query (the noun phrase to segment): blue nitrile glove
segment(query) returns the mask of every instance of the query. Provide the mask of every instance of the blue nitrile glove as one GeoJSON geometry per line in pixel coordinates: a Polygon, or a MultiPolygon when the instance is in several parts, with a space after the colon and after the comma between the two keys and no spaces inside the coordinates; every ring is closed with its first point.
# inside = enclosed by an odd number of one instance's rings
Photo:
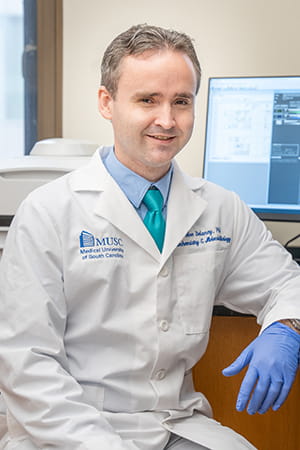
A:
{"type": "Polygon", "coordinates": [[[243,411],[248,403],[248,414],[265,413],[271,406],[274,411],[279,409],[285,400],[289,392],[295,377],[299,363],[300,335],[295,331],[286,325],[276,322],[263,331],[262,334],[249,344],[233,363],[222,371],[223,375],[228,376],[237,375],[245,366],[249,364],[247,372],[242,382],[236,405],[237,411],[243,411]]]}

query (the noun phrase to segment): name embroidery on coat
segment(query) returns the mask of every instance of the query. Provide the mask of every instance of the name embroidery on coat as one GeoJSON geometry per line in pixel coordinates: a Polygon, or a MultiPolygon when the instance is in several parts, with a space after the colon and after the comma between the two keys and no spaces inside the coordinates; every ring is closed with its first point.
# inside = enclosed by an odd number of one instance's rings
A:
{"type": "Polygon", "coordinates": [[[196,230],[192,230],[186,234],[185,238],[178,244],[178,247],[191,246],[206,246],[214,242],[223,242],[226,244],[231,244],[231,237],[227,236],[226,234],[222,233],[221,227],[215,227],[210,229],[196,230]]]}

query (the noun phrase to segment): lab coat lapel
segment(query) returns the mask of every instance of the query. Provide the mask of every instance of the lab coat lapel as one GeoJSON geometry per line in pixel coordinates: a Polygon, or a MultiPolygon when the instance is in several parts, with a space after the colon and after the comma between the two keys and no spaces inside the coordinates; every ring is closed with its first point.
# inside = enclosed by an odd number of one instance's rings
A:
{"type": "Polygon", "coordinates": [[[132,204],[128,200],[123,192],[115,182],[112,180],[106,184],[106,187],[100,195],[94,212],[109,221],[116,227],[124,233],[150,254],[154,259],[159,260],[161,259],[161,255],[155,243],[132,204]]]}
{"type": "Polygon", "coordinates": [[[90,162],[86,167],[74,172],[71,176],[70,183],[72,189],[77,192],[90,191],[99,193],[94,204],[94,213],[98,216],[102,217],[111,223],[139,245],[155,259],[161,261],[161,255],[153,239],[149,233],[135,209],[118,185],[109,174],[103,164],[101,158],[101,153],[108,151],[106,147],[95,152],[90,162]]]}
{"type": "Polygon", "coordinates": [[[184,175],[175,163],[171,186],[169,196],[167,213],[166,232],[163,253],[162,265],[167,259],[195,223],[206,208],[207,202],[201,198],[198,191],[205,181],[199,178],[193,178],[184,175]]]}

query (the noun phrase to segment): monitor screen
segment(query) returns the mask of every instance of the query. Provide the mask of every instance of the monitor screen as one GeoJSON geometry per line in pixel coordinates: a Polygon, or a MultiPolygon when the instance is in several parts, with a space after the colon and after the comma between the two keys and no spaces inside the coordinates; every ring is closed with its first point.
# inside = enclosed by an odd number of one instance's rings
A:
{"type": "Polygon", "coordinates": [[[265,220],[300,221],[300,76],[254,77],[210,78],[209,83],[204,166],[204,178],[236,192],[254,211],[261,218],[265,220]]]}

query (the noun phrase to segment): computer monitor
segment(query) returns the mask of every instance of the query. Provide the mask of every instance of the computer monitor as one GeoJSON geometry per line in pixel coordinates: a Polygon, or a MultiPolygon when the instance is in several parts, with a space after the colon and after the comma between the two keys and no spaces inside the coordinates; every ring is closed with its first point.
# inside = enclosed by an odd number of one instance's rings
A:
{"type": "Polygon", "coordinates": [[[209,84],[204,165],[204,178],[236,192],[254,211],[262,220],[293,221],[300,221],[300,76],[276,76],[272,77],[241,77],[209,78],[209,84]]]}

